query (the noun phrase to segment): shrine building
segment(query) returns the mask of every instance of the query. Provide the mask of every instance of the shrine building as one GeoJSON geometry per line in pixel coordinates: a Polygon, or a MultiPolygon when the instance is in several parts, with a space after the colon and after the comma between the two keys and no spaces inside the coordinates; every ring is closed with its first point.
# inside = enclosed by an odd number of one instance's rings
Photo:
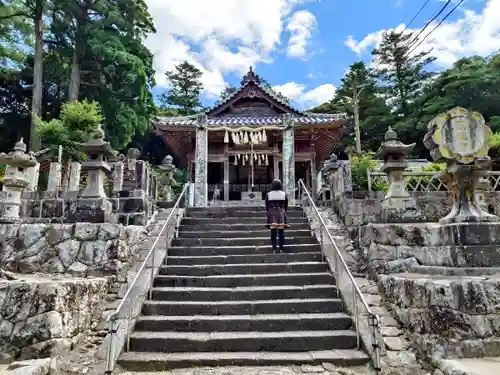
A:
{"type": "Polygon", "coordinates": [[[214,190],[220,192],[220,200],[227,200],[263,199],[265,192],[269,191],[272,180],[277,177],[282,180],[284,188],[292,204],[295,198],[296,182],[302,177],[312,195],[316,192],[316,176],[322,162],[327,159],[334,146],[339,140],[346,123],[349,119],[346,114],[315,114],[298,110],[280,98],[271,90],[263,86],[258,75],[250,68],[249,72],[243,77],[240,88],[226,99],[204,113],[187,116],[156,118],[153,125],[156,133],[161,136],[174,154],[177,168],[186,168],[190,177],[190,181],[194,181],[194,206],[207,206],[212,198],[214,190]]]}

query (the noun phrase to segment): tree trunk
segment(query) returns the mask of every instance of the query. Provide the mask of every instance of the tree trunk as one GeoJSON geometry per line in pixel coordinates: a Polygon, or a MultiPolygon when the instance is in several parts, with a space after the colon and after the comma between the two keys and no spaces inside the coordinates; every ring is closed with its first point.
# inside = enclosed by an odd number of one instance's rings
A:
{"type": "Polygon", "coordinates": [[[36,118],[42,116],[42,106],[43,84],[43,4],[43,0],[36,0],[34,17],[35,33],[35,47],[34,70],[33,80],[32,101],[32,109],[30,135],[30,150],[33,151],[40,149],[41,143],[38,135],[36,131],[36,118]]]}
{"type": "Polygon", "coordinates": [[[75,48],[73,52],[72,64],[70,80],[68,92],[68,102],[78,101],[79,97],[79,93],[81,77],[80,66],[80,60],[79,53],[80,47],[79,45],[80,43],[78,39],[75,42],[75,48]]]}

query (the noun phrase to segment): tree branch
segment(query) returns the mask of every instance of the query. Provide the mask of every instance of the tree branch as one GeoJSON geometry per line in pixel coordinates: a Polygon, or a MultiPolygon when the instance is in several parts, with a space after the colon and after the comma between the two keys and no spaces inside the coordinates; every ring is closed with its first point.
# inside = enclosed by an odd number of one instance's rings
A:
{"type": "Polygon", "coordinates": [[[2,21],[15,17],[22,16],[26,17],[30,17],[31,16],[27,13],[23,12],[19,12],[4,16],[0,16],[0,21],[2,21]]]}

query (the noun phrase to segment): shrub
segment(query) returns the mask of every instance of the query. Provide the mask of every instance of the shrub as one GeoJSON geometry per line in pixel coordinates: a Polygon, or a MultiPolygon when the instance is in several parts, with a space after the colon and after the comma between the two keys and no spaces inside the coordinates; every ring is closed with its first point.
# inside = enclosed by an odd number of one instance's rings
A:
{"type": "MultiPolygon", "coordinates": [[[[372,170],[378,170],[379,165],[377,161],[373,159],[372,154],[366,154],[362,155],[350,155],[349,159],[352,177],[353,190],[360,191],[368,191],[368,182],[367,175],[368,171],[372,170]]],[[[376,177],[372,179],[372,190],[377,191],[387,191],[387,183],[384,178],[376,177]]]]}

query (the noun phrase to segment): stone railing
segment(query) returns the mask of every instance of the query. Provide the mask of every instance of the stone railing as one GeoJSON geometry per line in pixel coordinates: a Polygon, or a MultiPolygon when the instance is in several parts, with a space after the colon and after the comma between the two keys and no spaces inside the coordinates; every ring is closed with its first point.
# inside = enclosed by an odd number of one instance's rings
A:
{"type": "MultiPolygon", "coordinates": [[[[448,191],[446,186],[437,176],[438,172],[404,172],[403,175],[407,192],[425,192],[448,191]]],[[[486,176],[488,180],[490,191],[500,191],[500,171],[489,171],[486,176]]],[[[375,191],[373,182],[377,179],[381,179],[387,181],[386,173],[371,171],[367,172],[368,192],[375,191]]]]}

